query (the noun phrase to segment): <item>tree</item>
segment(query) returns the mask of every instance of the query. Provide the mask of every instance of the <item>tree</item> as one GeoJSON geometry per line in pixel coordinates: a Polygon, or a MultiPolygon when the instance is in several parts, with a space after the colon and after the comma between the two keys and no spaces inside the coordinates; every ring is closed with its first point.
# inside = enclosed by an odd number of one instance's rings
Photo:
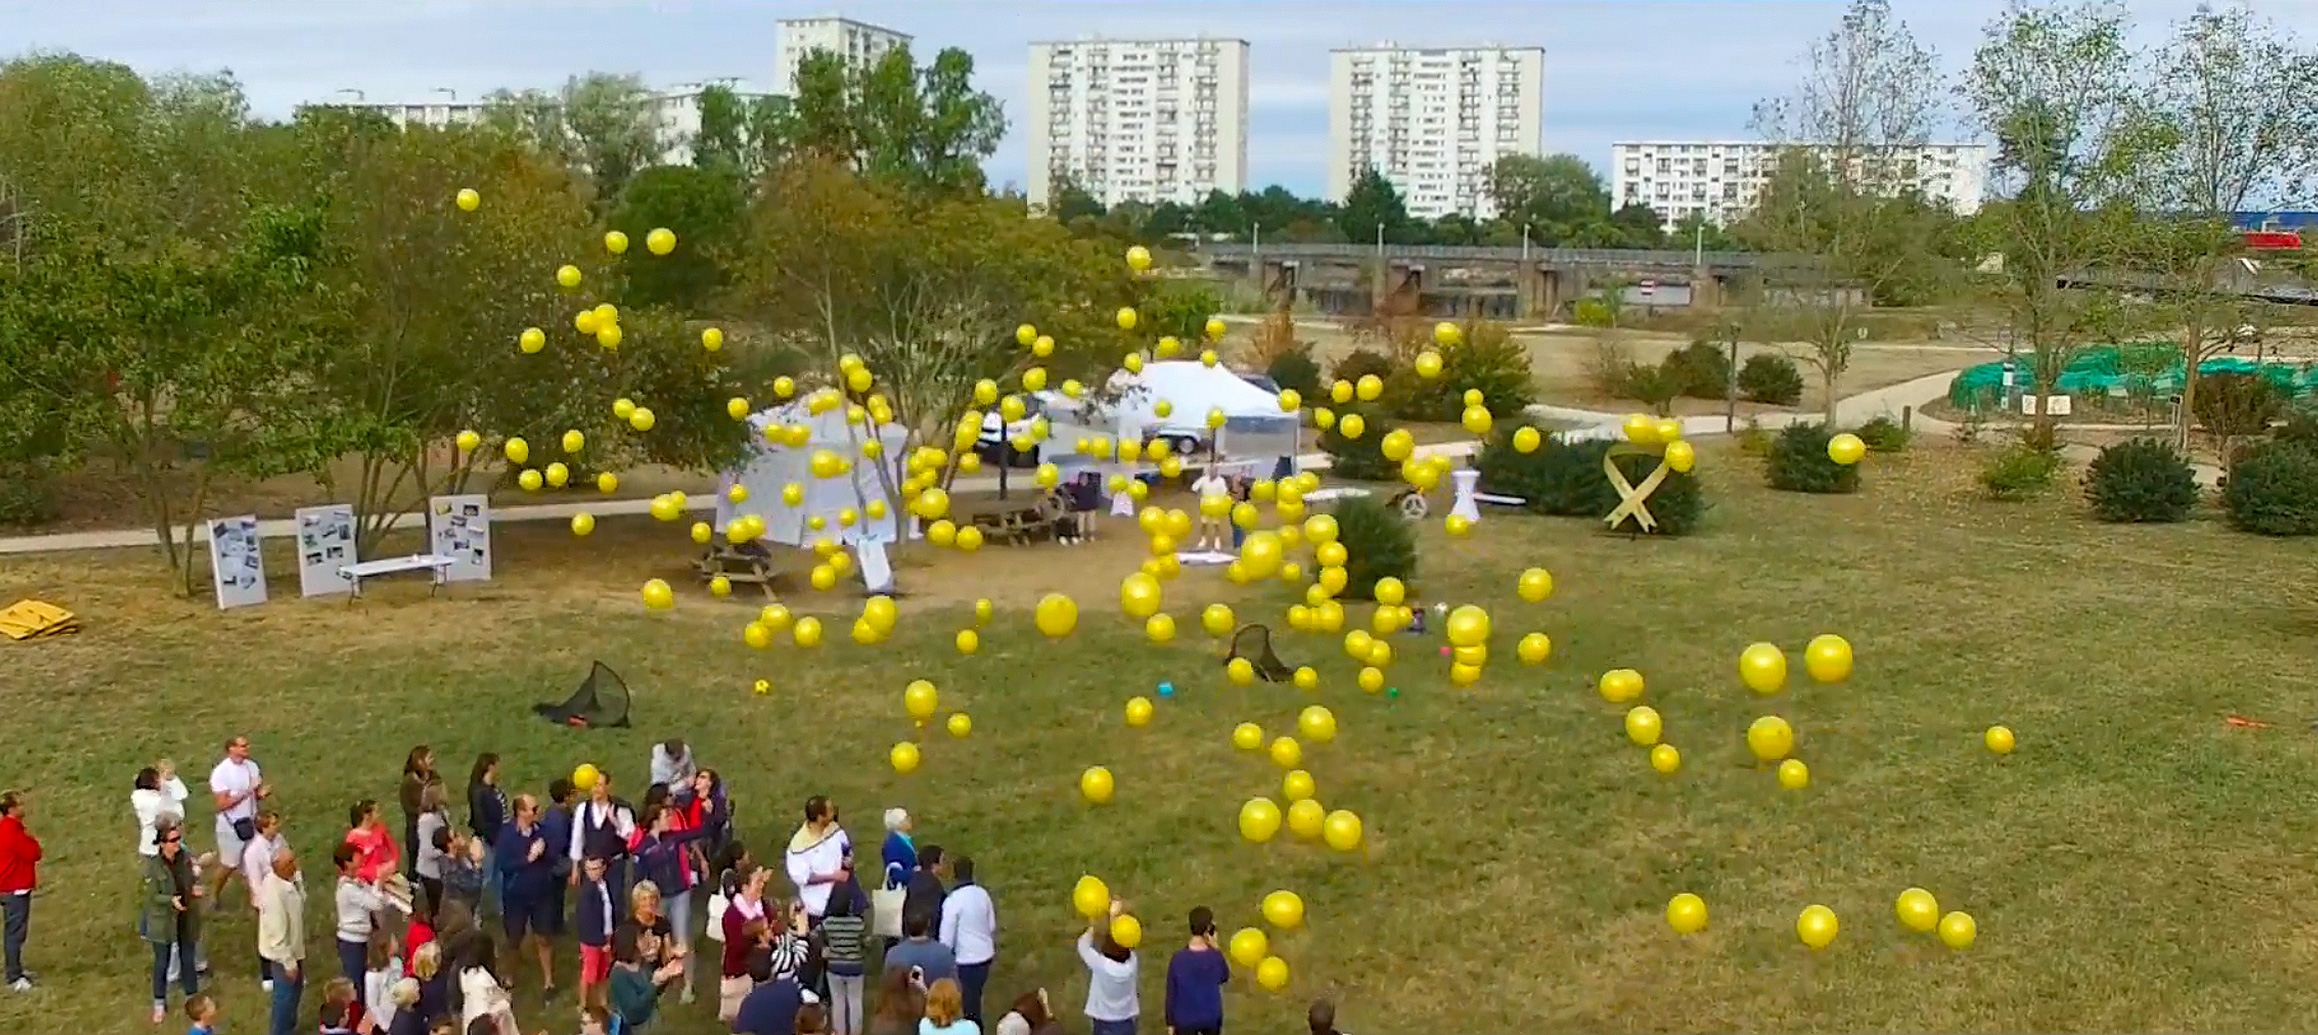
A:
{"type": "Polygon", "coordinates": [[[2318,173],[2318,58],[2287,32],[2242,7],[2215,8],[2204,5],[2174,27],[2173,37],[2156,59],[2157,72],[2145,96],[2163,141],[2145,205],[2170,213],[2179,224],[2167,231],[2146,266],[2165,283],[2178,314],[2180,351],[2185,367],[2177,445],[2185,449],[2197,406],[2200,363],[2238,342],[2237,329],[2254,321],[2247,301],[2231,292],[2240,240],[2230,227],[2230,217],[2258,196],[2267,207],[2294,207],[2311,197],[2312,176],[2318,173]]]}
{"type": "Polygon", "coordinates": [[[1516,154],[1500,158],[1488,171],[1488,189],[1497,209],[1498,219],[1514,227],[1529,224],[1538,239],[1557,241],[1571,235],[1576,227],[1610,217],[1609,193],[1592,167],[1573,154],[1556,154],[1542,157],[1516,154]]]}
{"type": "Polygon", "coordinates": [[[1363,170],[1350,187],[1334,222],[1346,241],[1373,242],[1379,239],[1395,243],[1406,243],[1411,224],[1400,192],[1379,172],[1372,167],[1363,170]]]}
{"type": "Polygon", "coordinates": [[[665,139],[652,97],[639,76],[594,72],[569,78],[557,95],[534,90],[518,93],[501,90],[492,95],[484,117],[485,124],[530,141],[538,150],[588,174],[595,188],[594,199],[599,205],[610,206],[633,175],[658,162],[670,142],[665,139]]]}
{"type": "Polygon", "coordinates": [[[743,98],[725,84],[705,86],[699,96],[700,128],[691,142],[694,165],[701,168],[736,173],[740,179],[753,180],[762,175],[778,156],[778,129],[790,99],[778,96],[743,98]]]}
{"type": "Polygon", "coordinates": [[[664,307],[687,313],[706,312],[727,281],[724,263],[740,239],[748,202],[748,189],[737,168],[723,166],[658,166],[643,171],[628,182],[609,218],[609,225],[640,243],[653,228],[666,228],[676,233],[682,246],[670,255],[624,263],[624,282],[617,299],[627,305],[664,307]]]}
{"type": "Polygon", "coordinates": [[[973,57],[956,47],[941,50],[930,65],[919,67],[906,46],[888,51],[873,63],[861,64],[818,50],[801,61],[796,77],[795,97],[775,131],[781,153],[806,153],[841,162],[868,177],[919,191],[980,192],[985,183],[980,163],[994,153],[1006,129],[1002,106],[996,98],[973,87],[973,57]]]}
{"type": "Polygon", "coordinates": [[[1764,321],[1811,346],[1808,358],[1821,375],[1825,422],[1834,426],[1840,381],[1856,341],[1865,335],[1860,317],[1905,281],[1939,276],[1937,211],[1914,194],[1913,160],[1903,149],[1922,144],[1930,131],[1939,85],[1937,60],[1890,11],[1887,0],[1854,0],[1833,31],[1806,50],[1803,75],[1792,95],[1757,104],[1755,124],[1768,138],[1790,145],[1737,236],[1759,250],[1794,257],[1765,273],[1777,290],[1769,297],[1778,311],[1764,321]]]}
{"type": "Polygon", "coordinates": [[[1664,245],[1663,218],[1655,209],[1642,202],[1627,202],[1612,213],[1607,224],[1581,226],[1576,232],[1580,240],[1577,247],[1620,247],[1646,249],[1660,248],[1664,245]]]}
{"type": "MultiPolygon", "coordinates": [[[[734,306],[809,356],[813,369],[830,370],[848,352],[864,361],[911,443],[948,444],[945,432],[965,414],[979,379],[1019,385],[1020,374],[1035,363],[1051,371],[1054,384],[1073,377],[1098,386],[1128,346],[1110,316],[1118,305],[1140,304],[1144,287],[1106,246],[1072,237],[1054,221],[1027,219],[1019,201],[975,195],[925,195],[855,174],[839,161],[797,161],[780,169],[753,206],[732,302],[734,306]],[[1039,361],[1014,341],[1015,327],[1028,321],[1058,342],[1054,355],[1039,361]]],[[[867,465],[890,486],[900,480],[890,465],[867,465]]]]}
{"type": "MultiPolygon", "coordinates": [[[[2049,395],[2071,357],[2119,318],[2118,292],[2091,287],[2068,288],[2062,282],[2086,271],[2130,266],[2146,229],[2133,202],[2142,176],[2164,139],[2141,114],[2134,70],[2143,59],[2127,42],[2128,27],[2121,9],[2102,5],[2036,7],[2014,6],[1987,26],[1964,85],[1976,123],[1999,143],[1991,175],[1997,198],[1977,213],[1970,226],[1979,253],[2000,256],[2000,270],[1984,281],[1990,296],[2008,314],[2009,340],[2032,349],[2031,382],[2038,395],[2049,395]]],[[[2040,414],[2036,427],[2037,444],[2050,445],[2054,418],[2040,414]]]]}

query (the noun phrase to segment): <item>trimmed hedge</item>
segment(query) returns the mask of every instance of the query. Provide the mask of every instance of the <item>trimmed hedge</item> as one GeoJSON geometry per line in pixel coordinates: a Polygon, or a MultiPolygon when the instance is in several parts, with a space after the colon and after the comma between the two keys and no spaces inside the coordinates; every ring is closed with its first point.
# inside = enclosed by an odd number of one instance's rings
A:
{"type": "MultiPolygon", "coordinates": [[[[1491,492],[1524,498],[1526,509],[1542,514],[1603,520],[1622,501],[1603,471],[1603,459],[1614,443],[1606,441],[1562,442],[1539,428],[1544,438],[1538,450],[1524,455],[1512,447],[1512,438],[1519,424],[1501,426],[1486,443],[1476,462],[1481,482],[1491,492]]],[[[1646,504],[1657,523],[1656,534],[1683,535],[1695,530],[1707,507],[1696,473],[1670,473],[1646,504]]],[[[1638,485],[1658,466],[1656,458],[1635,455],[1616,461],[1630,484],[1638,485]]],[[[1620,531],[1639,531],[1630,518],[1619,526],[1620,531]]]]}
{"type": "Polygon", "coordinates": [[[1824,424],[1796,423],[1787,426],[1774,439],[1767,454],[1766,474],[1770,487],[1783,491],[1828,494],[1857,492],[1861,481],[1858,466],[1837,464],[1828,457],[1828,445],[1833,435],[1824,424]]]}
{"type": "Polygon", "coordinates": [[[2087,469],[2084,489],[2093,513],[2103,521],[2127,523],[2150,522],[2166,523],[2183,521],[2199,499],[2199,489],[2191,466],[2170,444],[2153,439],[2139,438],[2105,447],[2087,469]]]}
{"type": "Polygon", "coordinates": [[[1356,403],[1336,410],[1337,422],[1321,433],[1319,445],[1331,458],[1332,476],[1363,481],[1391,481],[1399,478],[1399,466],[1381,455],[1381,441],[1396,426],[1382,411],[1370,405],[1356,403]],[[1359,439],[1348,439],[1341,432],[1341,419],[1350,414],[1360,414],[1365,426],[1359,439]]]}
{"type": "Polygon", "coordinates": [[[1372,600],[1377,581],[1388,576],[1407,581],[1414,578],[1418,566],[1414,528],[1381,496],[1354,496],[1341,499],[1331,511],[1338,525],[1338,540],[1346,550],[1346,584],[1340,595],[1349,599],[1372,600]]]}
{"type": "Polygon", "coordinates": [[[2290,441],[2266,443],[2247,452],[2232,466],[2222,493],[2222,503],[2231,527],[2244,531],[2273,536],[2296,536],[2318,534],[2318,452],[2290,441]]]}

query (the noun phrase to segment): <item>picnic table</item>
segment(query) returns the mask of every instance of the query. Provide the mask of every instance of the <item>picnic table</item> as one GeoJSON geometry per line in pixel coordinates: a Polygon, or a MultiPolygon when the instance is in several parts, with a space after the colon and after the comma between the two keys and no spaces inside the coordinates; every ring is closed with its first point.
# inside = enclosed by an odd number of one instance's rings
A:
{"type": "Polygon", "coordinates": [[[350,584],[351,592],[349,600],[361,597],[363,583],[366,579],[406,572],[431,571],[430,597],[434,595],[445,582],[448,569],[455,563],[455,559],[449,556],[434,554],[414,554],[401,557],[370,560],[340,566],[336,573],[350,584]]]}

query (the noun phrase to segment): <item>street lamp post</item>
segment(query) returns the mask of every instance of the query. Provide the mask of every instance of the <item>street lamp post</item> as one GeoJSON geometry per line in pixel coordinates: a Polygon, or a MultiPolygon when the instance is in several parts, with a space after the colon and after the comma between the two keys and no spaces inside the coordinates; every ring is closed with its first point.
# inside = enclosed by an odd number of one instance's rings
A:
{"type": "Polygon", "coordinates": [[[1522,224],[1521,233],[1521,262],[1525,275],[1529,265],[1531,243],[1530,236],[1532,224],[1526,221],[1522,224]]]}

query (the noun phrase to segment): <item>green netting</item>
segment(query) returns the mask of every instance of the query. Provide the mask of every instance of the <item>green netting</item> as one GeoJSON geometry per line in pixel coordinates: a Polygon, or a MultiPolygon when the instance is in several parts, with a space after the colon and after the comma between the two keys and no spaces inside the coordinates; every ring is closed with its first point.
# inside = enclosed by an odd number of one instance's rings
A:
{"type": "MultiPolygon", "coordinates": [[[[2136,388],[2161,397],[2180,393],[2185,368],[2176,346],[2167,341],[2091,347],[2076,355],[2055,381],[2058,392],[2073,396],[2132,394],[2136,388]]],[[[2289,395],[2299,397],[2318,392],[2318,364],[2272,361],[2258,364],[2247,358],[2224,356],[2206,360],[2198,366],[2201,377],[2219,374],[2248,374],[2261,376],[2289,395]]],[[[1967,368],[1951,384],[1949,402],[1960,407],[1992,404],[2002,391],[2004,363],[1994,362],[1967,368]]],[[[2014,390],[2024,390],[2031,376],[2025,355],[2016,366],[2014,390]]]]}

